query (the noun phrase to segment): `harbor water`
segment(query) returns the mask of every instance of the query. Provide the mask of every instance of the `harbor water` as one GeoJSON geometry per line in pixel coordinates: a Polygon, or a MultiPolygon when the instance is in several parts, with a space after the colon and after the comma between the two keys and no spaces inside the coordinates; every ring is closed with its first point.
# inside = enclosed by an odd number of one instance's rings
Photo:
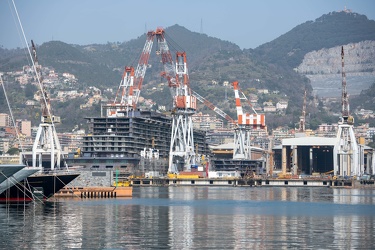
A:
{"type": "Polygon", "coordinates": [[[344,189],[304,187],[134,187],[132,198],[60,199],[56,202],[34,203],[24,206],[9,206],[4,204],[0,206],[0,249],[69,249],[73,248],[84,249],[375,249],[375,190],[367,189],[344,189]]]}

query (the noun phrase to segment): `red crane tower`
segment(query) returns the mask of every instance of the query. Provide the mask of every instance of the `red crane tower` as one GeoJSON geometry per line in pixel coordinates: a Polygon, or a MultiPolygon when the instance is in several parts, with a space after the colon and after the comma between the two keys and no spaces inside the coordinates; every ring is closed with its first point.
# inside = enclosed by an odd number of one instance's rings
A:
{"type": "Polygon", "coordinates": [[[241,99],[247,99],[241,90],[242,96],[241,98],[239,94],[239,89],[238,82],[236,81],[232,83],[234,89],[236,105],[237,115],[237,122],[238,126],[235,128],[234,137],[234,142],[233,159],[251,159],[250,133],[251,129],[256,129],[265,128],[265,118],[264,114],[257,114],[253,108],[255,114],[251,114],[245,113],[244,115],[241,103],[241,99]]]}
{"type": "Polygon", "coordinates": [[[178,173],[181,168],[186,171],[190,171],[191,167],[195,164],[195,157],[194,146],[193,129],[192,116],[196,111],[196,98],[191,93],[189,81],[186,53],[184,52],[177,52],[175,66],[173,64],[173,60],[162,28],[158,28],[155,33],[164,69],[161,75],[167,79],[173,100],[172,115],[172,124],[171,139],[169,157],[169,167],[168,172],[173,173],[178,173]]]}

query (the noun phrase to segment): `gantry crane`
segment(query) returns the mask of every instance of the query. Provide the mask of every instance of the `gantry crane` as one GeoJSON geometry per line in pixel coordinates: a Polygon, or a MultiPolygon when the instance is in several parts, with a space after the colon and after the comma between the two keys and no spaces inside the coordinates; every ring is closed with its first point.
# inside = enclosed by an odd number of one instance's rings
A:
{"type": "Polygon", "coordinates": [[[346,76],[344,68],[344,48],[342,45],[341,50],[342,72],[342,116],[338,126],[337,143],[334,148],[334,154],[338,156],[334,158],[334,171],[335,175],[347,176],[361,175],[359,164],[359,152],[358,147],[353,129],[354,119],[349,113],[349,100],[347,91],[346,80],[346,76]]]}
{"type": "Polygon", "coordinates": [[[40,99],[41,109],[41,122],[38,128],[32,150],[32,166],[42,168],[43,156],[48,154],[50,158],[50,167],[52,171],[55,167],[60,169],[61,156],[62,152],[58,137],[55,128],[54,124],[60,122],[60,117],[51,115],[52,113],[49,96],[44,85],[42,75],[40,71],[41,66],[38,64],[38,60],[35,46],[33,40],[32,43],[33,61],[37,80],[40,85],[40,89],[37,93],[40,99]],[[38,166],[36,165],[38,160],[38,166]]]}
{"type": "Polygon", "coordinates": [[[243,113],[243,111],[241,103],[241,99],[247,99],[245,95],[241,92],[243,97],[240,97],[239,90],[238,82],[236,81],[232,83],[234,89],[236,106],[237,116],[237,123],[239,125],[235,128],[234,137],[234,142],[233,159],[251,159],[251,154],[250,133],[251,129],[265,128],[265,118],[264,114],[257,114],[253,107],[254,114],[243,113]]]}
{"type": "Polygon", "coordinates": [[[172,124],[171,139],[169,157],[169,173],[178,173],[181,168],[185,171],[191,171],[191,166],[195,165],[195,159],[194,144],[193,129],[192,116],[196,111],[196,98],[191,93],[189,81],[186,53],[184,52],[177,52],[175,66],[174,66],[171,54],[162,28],[158,28],[155,33],[158,44],[158,51],[161,56],[162,62],[164,67],[164,71],[161,75],[167,79],[169,88],[173,99],[172,116],[172,124]]]}
{"type": "Polygon", "coordinates": [[[196,99],[191,93],[185,52],[177,52],[176,57],[176,63],[174,64],[165,36],[165,32],[163,28],[158,28],[154,31],[147,32],[147,39],[145,44],[136,71],[131,67],[126,67],[114,102],[107,106],[107,116],[114,117],[129,115],[129,111],[135,110],[139,97],[148,62],[155,36],[158,44],[158,52],[165,70],[160,74],[167,79],[169,88],[173,99],[171,141],[169,159],[169,172],[176,173],[179,171],[179,165],[183,166],[183,170],[190,170],[191,166],[195,164],[194,142],[193,133],[192,115],[196,112],[196,99]],[[116,101],[118,95],[122,95],[120,101],[116,101]]]}

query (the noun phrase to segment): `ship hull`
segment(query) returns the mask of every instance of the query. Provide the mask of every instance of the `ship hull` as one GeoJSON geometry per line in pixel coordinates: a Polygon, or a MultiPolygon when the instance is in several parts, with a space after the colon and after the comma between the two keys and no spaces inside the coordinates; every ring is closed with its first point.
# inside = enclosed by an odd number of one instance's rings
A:
{"type": "Polygon", "coordinates": [[[10,188],[0,194],[0,203],[19,203],[30,202],[34,200],[46,200],[53,196],[57,192],[79,176],[79,174],[40,174],[27,177],[25,180],[10,188]]]}
{"type": "Polygon", "coordinates": [[[1,164],[0,167],[0,184],[7,180],[9,178],[16,173],[25,167],[25,165],[15,164],[1,164]]]}
{"type": "Polygon", "coordinates": [[[40,169],[34,168],[24,168],[14,174],[6,180],[1,183],[0,184],[0,194],[14,185],[22,181],[29,176],[30,176],[38,171],[40,169]]]}

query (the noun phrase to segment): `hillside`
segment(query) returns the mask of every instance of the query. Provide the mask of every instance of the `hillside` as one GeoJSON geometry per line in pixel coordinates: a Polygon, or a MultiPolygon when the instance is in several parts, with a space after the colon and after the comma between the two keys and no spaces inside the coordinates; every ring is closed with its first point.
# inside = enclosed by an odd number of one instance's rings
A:
{"type": "MultiPolygon", "coordinates": [[[[173,56],[176,51],[187,51],[190,82],[193,89],[229,114],[234,117],[234,96],[232,88],[223,86],[225,82],[239,81],[241,88],[249,93],[254,93],[254,89],[266,89],[280,93],[276,95],[265,95],[259,96],[259,103],[267,101],[276,102],[283,99],[290,102],[286,114],[267,114],[267,123],[270,128],[286,124],[292,127],[298,121],[301,111],[303,94],[304,90],[308,89],[308,99],[312,100],[311,96],[312,88],[308,79],[294,70],[302,63],[305,56],[310,52],[327,49],[346,44],[375,40],[375,22],[360,14],[341,12],[333,12],[316,19],[300,25],[276,39],[253,50],[242,50],[233,43],[188,30],[182,26],[176,25],[166,28],[166,38],[173,56]]],[[[125,43],[92,44],[83,46],[72,45],[56,41],[47,42],[37,47],[39,62],[44,66],[52,67],[59,73],[68,72],[74,74],[78,79],[78,85],[68,87],[83,90],[89,86],[98,87],[107,98],[113,99],[113,93],[103,91],[107,89],[117,90],[124,66],[136,66],[147,36],[144,34],[125,43]]],[[[157,45],[155,40],[141,94],[144,98],[151,98],[159,105],[171,106],[170,94],[167,86],[160,84],[166,80],[159,77],[163,67],[157,54],[157,45]]],[[[84,122],[83,118],[89,115],[99,115],[98,109],[100,105],[95,106],[90,110],[75,110],[73,109],[88,100],[82,98],[66,103],[58,103],[53,105],[57,114],[63,117],[64,127],[73,127],[72,124],[84,122]],[[71,114],[66,116],[66,109],[71,110],[71,114]]],[[[8,50],[0,48],[0,71],[20,71],[28,62],[22,49],[8,50]]],[[[319,112],[312,102],[308,112],[317,124],[330,116],[323,112],[319,112]]],[[[24,105],[26,90],[13,87],[12,93],[18,93],[15,99],[20,106],[24,105]]],[[[2,105],[1,112],[6,111],[6,107],[2,105]]],[[[364,65],[357,66],[363,71],[364,65]]],[[[208,109],[199,104],[200,109],[208,109]]],[[[25,114],[34,112],[29,110],[25,114]]]]}
{"type": "MultiPolygon", "coordinates": [[[[341,54],[341,46],[337,46],[328,49],[324,48],[317,51],[313,51],[306,54],[301,64],[295,70],[309,78],[312,86],[318,96],[323,97],[337,97],[341,96],[341,73],[342,69],[341,54]]],[[[375,41],[363,41],[361,42],[347,44],[343,46],[345,55],[344,58],[348,92],[351,95],[356,95],[360,94],[362,90],[367,89],[375,82],[375,41]]]]}
{"type": "Polygon", "coordinates": [[[308,21],[297,26],[288,32],[274,40],[258,47],[251,52],[262,60],[279,65],[284,65],[289,68],[295,68],[300,64],[307,53],[315,50],[319,50],[323,48],[328,48],[368,40],[375,40],[375,20],[370,20],[364,15],[355,13],[342,11],[340,12],[332,12],[324,15],[318,18],[314,21],[308,21]]]}

